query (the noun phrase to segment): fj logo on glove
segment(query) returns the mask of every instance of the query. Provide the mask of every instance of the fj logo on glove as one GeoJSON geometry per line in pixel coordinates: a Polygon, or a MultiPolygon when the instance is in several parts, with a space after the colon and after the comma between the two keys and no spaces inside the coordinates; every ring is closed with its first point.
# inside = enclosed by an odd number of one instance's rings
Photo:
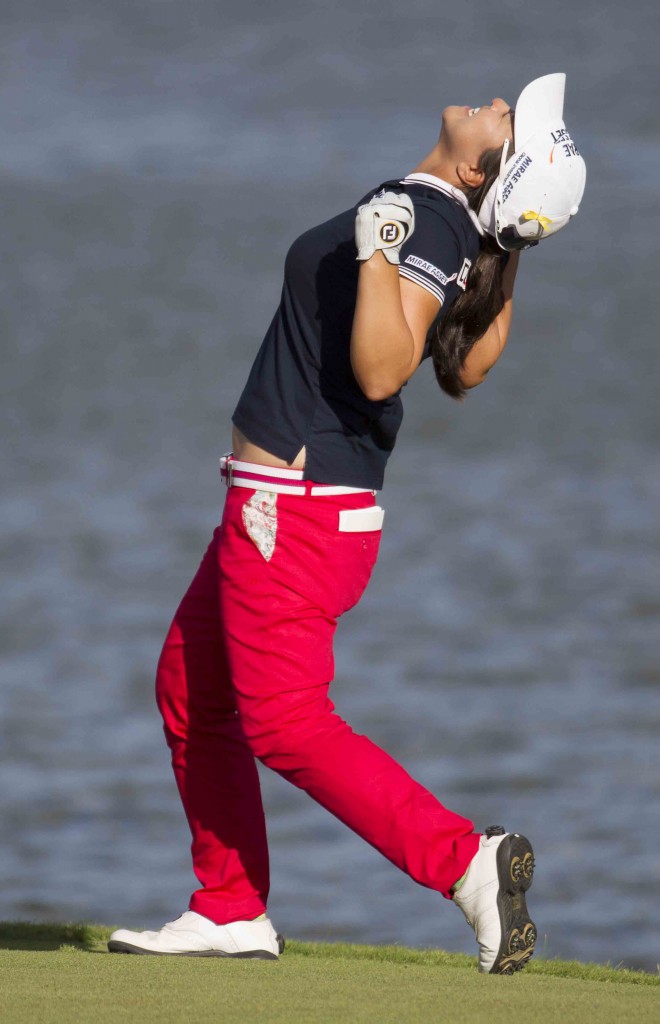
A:
{"type": "Polygon", "coordinates": [[[395,244],[400,241],[403,236],[403,226],[393,222],[385,222],[380,229],[380,236],[382,241],[389,244],[395,244]]]}
{"type": "Polygon", "coordinates": [[[408,195],[386,192],[381,196],[374,196],[368,204],[363,204],[358,207],[356,216],[355,235],[358,260],[363,261],[369,260],[377,250],[381,250],[388,263],[399,265],[399,250],[404,241],[414,232],[414,211],[412,201],[408,195]]]}

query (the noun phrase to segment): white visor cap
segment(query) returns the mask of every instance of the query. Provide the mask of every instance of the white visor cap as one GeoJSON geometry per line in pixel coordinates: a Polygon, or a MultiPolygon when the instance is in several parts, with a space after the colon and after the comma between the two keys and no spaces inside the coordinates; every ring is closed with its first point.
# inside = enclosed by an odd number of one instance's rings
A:
{"type": "Polygon", "coordinates": [[[566,74],[556,73],[536,79],[525,87],[516,103],[514,123],[514,156],[507,160],[509,144],[504,145],[499,175],[482,202],[478,215],[481,226],[496,239],[501,248],[510,251],[525,248],[557,232],[577,213],[587,179],[585,163],[562,120],[566,74]]]}

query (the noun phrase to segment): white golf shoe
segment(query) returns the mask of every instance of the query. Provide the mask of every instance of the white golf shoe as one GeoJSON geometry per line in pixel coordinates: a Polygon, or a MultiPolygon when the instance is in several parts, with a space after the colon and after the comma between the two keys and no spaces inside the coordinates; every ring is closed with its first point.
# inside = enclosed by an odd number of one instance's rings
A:
{"type": "Polygon", "coordinates": [[[481,838],[479,847],[458,890],[453,894],[453,901],[459,906],[476,935],[479,951],[479,973],[510,974],[523,968],[532,956],[537,936],[536,929],[527,911],[525,894],[532,882],[534,859],[531,845],[525,837],[515,833],[509,834],[500,826],[492,826],[481,838]]]}
{"type": "Polygon", "coordinates": [[[164,925],[159,931],[135,932],[123,929],[112,932],[108,945],[109,952],[149,955],[277,959],[284,948],[284,940],[275,931],[270,921],[265,915],[252,921],[239,921],[224,925],[218,925],[194,911],[186,911],[180,918],[164,925]]]}

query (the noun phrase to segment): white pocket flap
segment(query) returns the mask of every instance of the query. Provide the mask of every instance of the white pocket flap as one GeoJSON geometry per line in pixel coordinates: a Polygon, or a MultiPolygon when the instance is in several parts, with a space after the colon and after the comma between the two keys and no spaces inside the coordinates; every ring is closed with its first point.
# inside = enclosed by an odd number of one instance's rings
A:
{"type": "Polygon", "coordinates": [[[339,532],[369,532],[378,531],[382,529],[384,517],[384,509],[378,506],[374,506],[366,508],[349,510],[343,510],[339,512],[339,532]]]}

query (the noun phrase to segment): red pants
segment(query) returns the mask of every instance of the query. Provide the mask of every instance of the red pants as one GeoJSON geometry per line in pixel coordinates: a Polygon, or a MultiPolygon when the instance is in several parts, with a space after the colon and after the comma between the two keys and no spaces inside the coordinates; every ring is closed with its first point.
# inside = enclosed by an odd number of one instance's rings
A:
{"type": "Polygon", "coordinates": [[[330,497],[277,495],[275,515],[265,518],[275,547],[267,561],[269,536],[259,550],[259,521],[250,536],[244,508],[255,492],[235,486],[228,491],[223,519],[172,622],[158,666],[157,696],[179,790],[192,833],[193,868],[201,886],[191,897],[190,908],[220,924],[256,917],[265,911],[269,888],[269,861],[256,758],[310,795],[416,881],[448,897],[450,888],[464,873],[480,841],[471,822],[448,810],[384,751],[351,729],[336,713],[327,693],[333,676],[333,638],[338,617],[358,602],[367,584],[377,556],[380,532],[343,532],[338,529],[340,510],[370,507],[375,503],[371,492],[330,497]]]}

